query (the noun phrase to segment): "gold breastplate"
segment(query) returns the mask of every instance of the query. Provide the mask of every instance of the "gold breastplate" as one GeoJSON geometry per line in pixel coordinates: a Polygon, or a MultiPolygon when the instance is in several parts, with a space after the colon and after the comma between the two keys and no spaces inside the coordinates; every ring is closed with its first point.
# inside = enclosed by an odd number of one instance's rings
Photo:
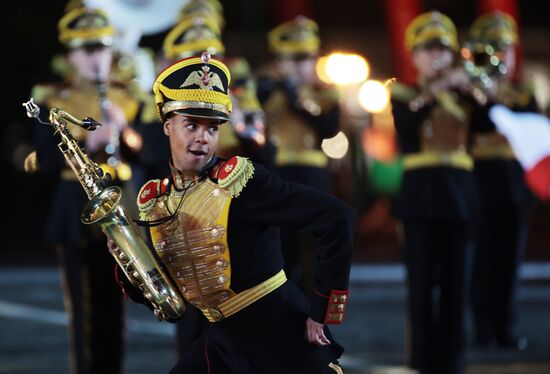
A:
{"type": "MultiPolygon", "coordinates": [[[[189,302],[202,309],[214,307],[236,295],[230,288],[231,271],[229,251],[227,243],[227,235],[228,215],[231,198],[230,191],[221,188],[211,180],[206,180],[186,193],[182,206],[176,218],[167,223],[151,228],[152,239],[155,249],[165,265],[170,275],[183,295],[189,302]]],[[[182,193],[172,190],[172,192],[157,199],[155,207],[148,213],[148,218],[152,220],[168,215],[176,210],[182,193]]]]}
{"type": "Polygon", "coordinates": [[[278,90],[273,93],[264,107],[269,136],[272,141],[277,147],[276,163],[280,166],[290,164],[300,164],[320,166],[324,166],[328,162],[324,153],[317,148],[319,140],[313,128],[299,115],[294,112],[291,107],[287,97],[282,91],[278,90]]]}
{"type": "Polygon", "coordinates": [[[432,152],[446,152],[465,151],[467,147],[470,116],[471,111],[468,105],[462,104],[462,108],[466,114],[464,122],[449,113],[440,106],[435,106],[430,115],[422,124],[420,128],[421,150],[432,152]]]}
{"type": "Polygon", "coordinates": [[[487,132],[489,133],[478,134],[474,137],[471,152],[475,159],[514,159],[515,155],[507,139],[502,135],[496,132],[487,132]]]}

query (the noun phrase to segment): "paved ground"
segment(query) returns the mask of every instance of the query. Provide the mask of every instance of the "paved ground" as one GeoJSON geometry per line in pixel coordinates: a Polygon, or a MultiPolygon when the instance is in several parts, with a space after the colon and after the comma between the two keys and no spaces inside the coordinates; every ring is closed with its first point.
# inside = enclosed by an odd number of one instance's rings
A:
{"type": "MultiPolygon", "coordinates": [[[[0,374],[68,374],[66,321],[63,306],[57,268],[53,265],[44,265],[36,267],[13,266],[0,268],[0,374]]],[[[404,311],[404,288],[401,280],[402,270],[395,266],[388,268],[354,268],[352,295],[345,323],[333,329],[334,335],[347,349],[343,362],[346,374],[388,374],[411,373],[404,368],[404,311]]],[[[522,284],[520,295],[520,330],[530,337],[530,345],[527,351],[519,353],[509,352],[487,353],[468,349],[468,374],[550,374],[550,282],[547,277],[537,281],[537,275],[549,275],[543,267],[542,273],[531,272],[522,284]]],[[[126,374],[149,374],[166,373],[174,363],[173,336],[174,330],[172,325],[159,322],[142,306],[129,303],[127,309],[128,317],[126,374]]]]}

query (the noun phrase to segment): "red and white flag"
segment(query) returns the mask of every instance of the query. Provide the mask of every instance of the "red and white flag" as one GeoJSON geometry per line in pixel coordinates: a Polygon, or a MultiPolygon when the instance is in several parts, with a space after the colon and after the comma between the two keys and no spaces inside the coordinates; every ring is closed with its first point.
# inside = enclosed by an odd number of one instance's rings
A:
{"type": "Polygon", "coordinates": [[[508,140],[518,160],[525,171],[525,178],[528,185],[531,189],[542,201],[546,202],[550,201],[550,119],[544,115],[532,112],[514,112],[502,105],[496,105],[490,109],[489,114],[491,119],[495,124],[497,131],[504,135],[508,140]]]}

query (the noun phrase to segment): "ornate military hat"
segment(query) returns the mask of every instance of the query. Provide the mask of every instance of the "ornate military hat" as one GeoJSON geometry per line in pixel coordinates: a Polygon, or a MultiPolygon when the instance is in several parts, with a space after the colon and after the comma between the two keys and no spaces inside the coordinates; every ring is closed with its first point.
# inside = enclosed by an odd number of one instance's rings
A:
{"type": "Polygon", "coordinates": [[[457,31],[453,21],[447,16],[437,11],[430,11],[417,16],[408,26],[405,32],[405,46],[411,51],[417,48],[426,46],[435,43],[442,45],[456,51],[458,47],[457,31]]]}
{"type": "Polygon", "coordinates": [[[218,24],[210,19],[202,17],[197,17],[184,19],[171,29],[164,39],[163,50],[165,57],[171,60],[185,58],[199,54],[203,51],[207,51],[212,55],[223,55],[226,50],[221,40],[221,31],[218,24]]]}
{"type": "Polygon", "coordinates": [[[189,0],[180,11],[180,20],[198,17],[203,17],[208,19],[212,22],[218,25],[219,30],[224,29],[225,23],[223,12],[223,7],[221,3],[217,0],[189,0]]]}
{"type": "Polygon", "coordinates": [[[268,42],[271,50],[274,54],[284,56],[307,55],[315,55],[319,52],[320,46],[320,41],[318,27],[316,22],[304,16],[297,16],[292,20],[281,24],[277,26],[268,33],[268,42]]]}
{"type": "Polygon", "coordinates": [[[153,89],[158,110],[161,121],[170,112],[196,117],[219,119],[226,122],[232,109],[231,101],[228,90],[231,79],[230,73],[226,65],[220,61],[211,57],[208,52],[204,52],[201,57],[194,57],[181,60],[169,66],[159,74],[154,83],[153,89]]]}
{"type": "Polygon", "coordinates": [[[516,21],[508,14],[501,11],[496,11],[487,13],[477,18],[473,23],[469,31],[471,40],[480,43],[492,44],[495,47],[503,48],[508,46],[517,44],[518,40],[519,40],[516,21]]]}
{"type": "Polygon", "coordinates": [[[113,42],[113,37],[115,33],[115,29],[110,23],[106,13],[100,9],[85,7],[78,7],[67,12],[58,23],[59,41],[68,48],[74,48],[97,45],[110,46],[113,42]]]}

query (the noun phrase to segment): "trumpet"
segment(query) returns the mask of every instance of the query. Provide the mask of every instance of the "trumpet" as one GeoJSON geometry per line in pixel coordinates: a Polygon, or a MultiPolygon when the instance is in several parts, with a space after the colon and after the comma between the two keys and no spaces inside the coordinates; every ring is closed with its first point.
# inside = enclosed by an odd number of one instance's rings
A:
{"type": "Polygon", "coordinates": [[[455,91],[462,92],[472,97],[481,105],[485,105],[488,99],[485,93],[475,82],[468,73],[462,66],[458,65],[447,67],[436,59],[433,63],[434,70],[440,71],[437,78],[427,83],[421,93],[413,100],[409,104],[409,108],[413,111],[417,111],[428,103],[435,101],[449,113],[459,120],[463,122],[466,118],[466,114],[463,108],[457,101],[455,91]]]}
{"type": "Polygon", "coordinates": [[[490,89],[493,85],[493,80],[495,76],[503,75],[508,72],[508,67],[504,60],[504,50],[497,48],[489,43],[483,43],[476,41],[469,41],[464,43],[460,51],[461,58],[464,69],[473,80],[480,83],[484,89],[490,89]]]}
{"type": "Polygon", "coordinates": [[[90,200],[86,205],[81,214],[81,221],[85,224],[97,224],[107,236],[115,242],[118,248],[111,253],[118,264],[132,285],[138,288],[153,307],[153,311],[159,320],[179,318],[184,312],[185,308],[183,299],[147,245],[143,240],[134,222],[129,219],[125,209],[121,203],[122,191],[119,186],[108,186],[109,175],[105,173],[97,163],[93,162],[76,141],[67,127],[69,122],[91,131],[102,125],[90,117],[80,120],[69,113],[59,108],[50,109],[49,116],[50,123],[39,120],[40,108],[31,100],[23,103],[28,117],[37,119],[41,123],[53,126],[55,133],[60,134],[61,140],[58,146],[68,164],[75,174],[90,200]]]}

